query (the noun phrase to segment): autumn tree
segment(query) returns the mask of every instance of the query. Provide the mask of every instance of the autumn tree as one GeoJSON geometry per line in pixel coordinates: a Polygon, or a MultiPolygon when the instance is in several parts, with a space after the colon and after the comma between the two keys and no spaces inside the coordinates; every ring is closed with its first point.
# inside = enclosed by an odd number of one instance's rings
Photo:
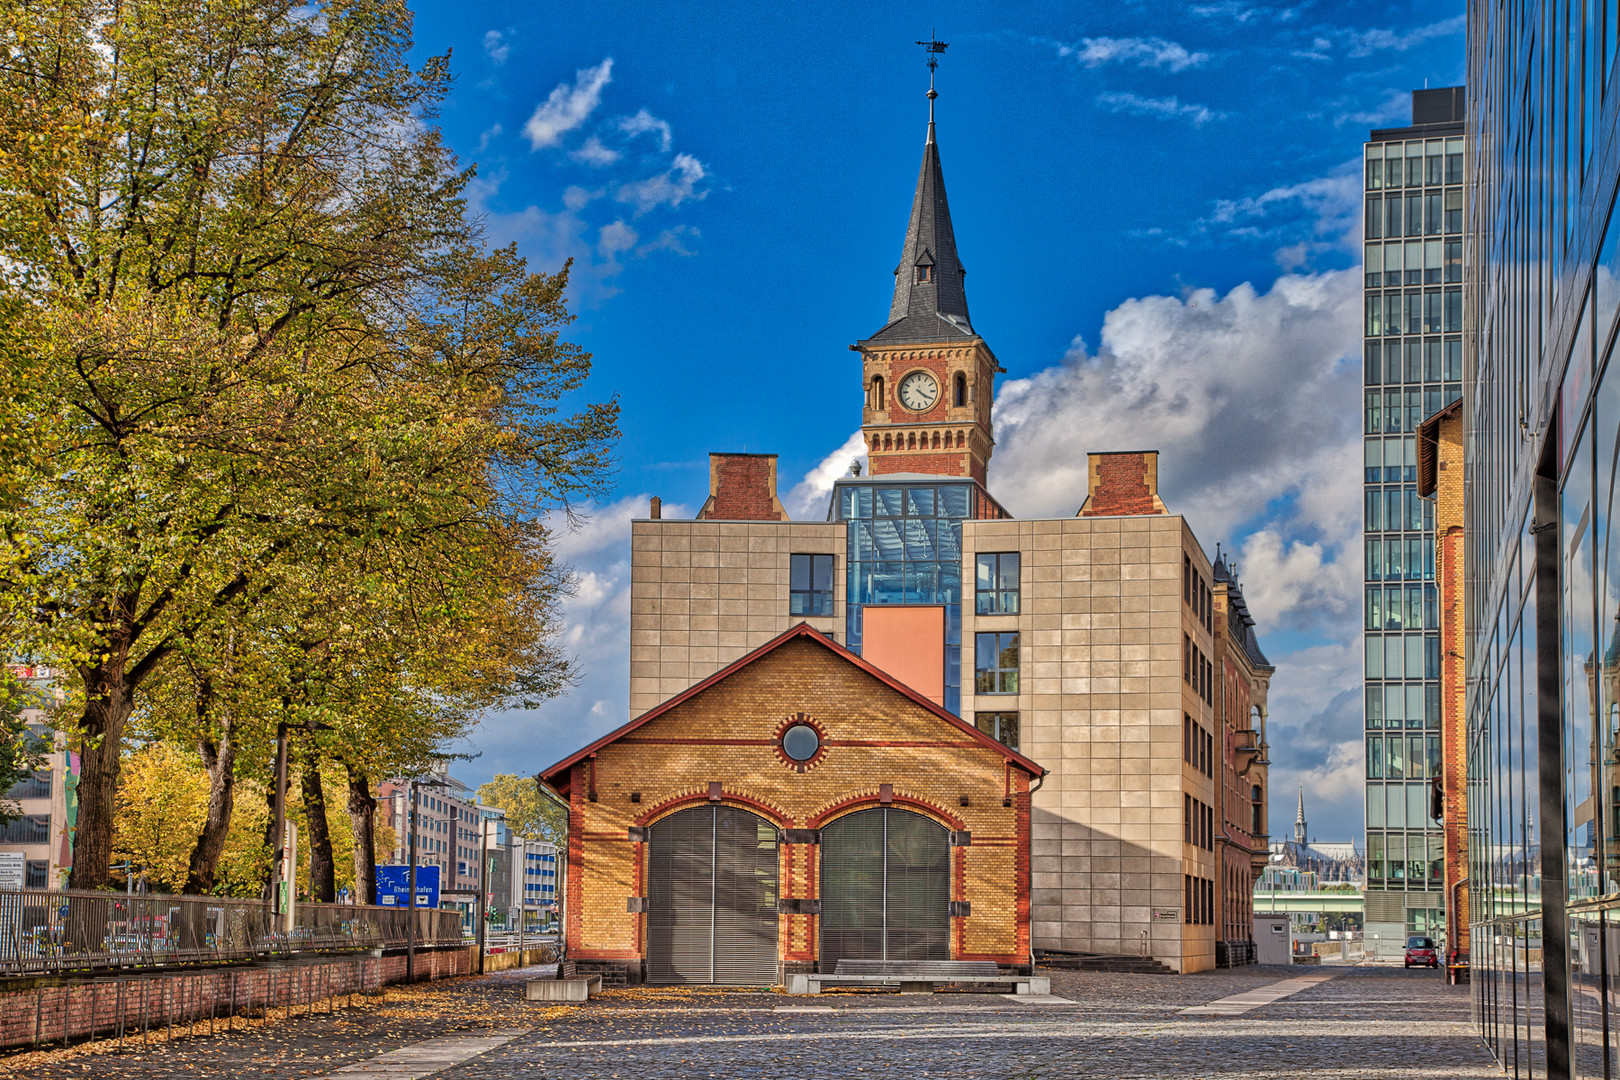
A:
{"type": "Polygon", "coordinates": [[[519,836],[561,844],[566,840],[566,813],[558,804],[540,794],[536,779],[509,774],[498,774],[477,789],[479,803],[504,810],[507,825],[519,836]]]}
{"type": "MultiPolygon", "coordinates": [[[[535,699],[559,687],[559,659],[540,634],[528,633],[487,654],[481,624],[522,628],[522,614],[562,576],[540,522],[545,511],[601,490],[618,413],[612,402],[563,415],[558,402],[583,386],[590,356],[562,339],[566,274],[531,274],[511,249],[489,251],[461,196],[471,171],[460,170],[430,123],[448,84],[448,56],[409,67],[410,12],[395,0],[249,0],[233,5],[174,5],[125,0],[54,0],[0,6],[0,344],[31,358],[33,382],[5,416],[35,434],[0,447],[0,636],[72,669],[84,707],[66,725],[82,759],[72,887],[103,886],[113,848],[115,800],[129,720],[159,679],[194,689],[192,738],[211,777],[205,845],[187,859],[199,883],[231,830],[228,778],[274,720],[357,704],[317,685],[334,671],[390,670],[381,699],[419,703],[445,691],[470,703],[535,699]],[[329,648],[308,613],[362,611],[368,604],[387,615],[372,629],[402,647],[329,648]],[[230,628],[275,645],[263,670],[242,672],[230,628]],[[301,675],[298,655],[317,657],[326,674],[301,675]]],[[[391,730],[366,729],[349,777],[386,775],[391,730]]]]}

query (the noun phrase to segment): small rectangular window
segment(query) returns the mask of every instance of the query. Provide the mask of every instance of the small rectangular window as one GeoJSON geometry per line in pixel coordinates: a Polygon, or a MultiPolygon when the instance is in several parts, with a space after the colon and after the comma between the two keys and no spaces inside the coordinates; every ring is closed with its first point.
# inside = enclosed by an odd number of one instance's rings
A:
{"type": "Polygon", "coordinates": [[[1382,283],[1383,259],[1382,261],[1383,245],[1379,244],[1369,244],[1365,250],[1364,261],[1365,283],[1366,287],[1379,287],[1382,283]]]}
{"type": "Polygon", "coordinates": [[[26,873],[24,887],[30,889],[44,889],[48,887],[49,865],[49,860],[29,860],[26,864],[26,873]]]}
{"type": "Polygon", "coordinates": [[[975,650],[975,693],[980,694],[1016,694],[1019,689],[1019,633],[1015,632],[976,633],[975,650]]]}
{"type": "Polygon", "coordinates": [[[1463,314],[1462,295],[1460,289],[1446,289],[1444,303],[1444,318],[1443,329],[1447,332],[1460,332],[1463,327],[1463,314]]]}
{"type": "Polygon", "coordinates": [[[976,558],[975,598],[977,614],[1018,614],[1020,607],[1020,554],[1016,552],[1002,553],[981,553],[976,558]]]}
{"type": "Polygon", "coordinates": [[[1422,212],[1424,197],[1419,194],[1411,194],[1405,198],[1405,236],[1410,237],[1421,236],[1423,232],[1422,212]]]}
{"type": "Polygon", "coordinates": [[[834,556],[827,554],[791,554],[790,559],[790,615],[829,616],[833,614],[833,570],[834,556]]]}
{"type": "Polygon", "coordinates": [[[1442,203],[1443,197],[1439,192],[1425,196],[1425,235],[1440,236],[1442,229],[1442,203]]]}
{"type": "Polygon", "coordinates": [[[1382,198],[1378,196],[1371,196],[1366,199],[1365,218],[1365,239],[1380,239],[1384,235],[1383,230],[1384,219],[1382,198]]]}
{"type": "Polygon", "coordinates": [[[1462,203],[1462,192],[1458,190],[1445,193],[1444,201],[1445,209],[1444,230],[1447,234],[1456,234],[1461,233],[1463,212],[1462,203]]]}
{"type": "Polygon", "coordinates": [[[1364,365],[1364,385],[1375,386],[1382,383],[1381,342],[1375,341],[1369,341],[1364,343],[1365,360],[1364,365]]]}
{"type": "Polygon", "coordinates": [[[1457,240],[1446,240],[1444,244],[1444,282],[1449,283],[1460,283],[1462,279],[1462,242],[1457,240]]]}
{"type": "Polygon", "coordinates": [[[976,712],[975,717],[975,725],[977,729],[987,734],[1009,748],[1015,751],[1019,749],[1019,718],[1017,712],[976,712]]]}

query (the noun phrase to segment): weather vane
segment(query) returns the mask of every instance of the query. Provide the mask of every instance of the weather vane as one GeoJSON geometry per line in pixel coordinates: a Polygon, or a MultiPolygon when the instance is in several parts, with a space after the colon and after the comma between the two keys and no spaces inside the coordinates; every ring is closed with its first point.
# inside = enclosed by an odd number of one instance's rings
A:
{"type": "Polygon", "coordinates": [[[924,47],[927,58],[927,65],[930,71],[930,84],[927,96],[929,100],[929,141],[932,142],[934,101],[938,96],[934,86],[934,74],[939,64],[939,56],[943,54],[948,47],[949,43],[938,40],[932,35],[937,32],[931,32],[931,40],[926,41],[916,40],[916,44],[924,47]]]}

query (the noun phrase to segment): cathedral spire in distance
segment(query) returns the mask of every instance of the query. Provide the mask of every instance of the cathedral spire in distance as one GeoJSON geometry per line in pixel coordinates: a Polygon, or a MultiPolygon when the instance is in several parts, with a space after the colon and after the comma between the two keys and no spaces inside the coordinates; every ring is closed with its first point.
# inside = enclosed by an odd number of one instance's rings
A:
{"type": "Polygon", "coordinates": [[[1294,825],[1294,837],[1296,845],[1303,847],[1307,845],[1307,828],[1303,800],[1303,788],[1301,783],[1299,789],[1298,808],[1294,825]]]}

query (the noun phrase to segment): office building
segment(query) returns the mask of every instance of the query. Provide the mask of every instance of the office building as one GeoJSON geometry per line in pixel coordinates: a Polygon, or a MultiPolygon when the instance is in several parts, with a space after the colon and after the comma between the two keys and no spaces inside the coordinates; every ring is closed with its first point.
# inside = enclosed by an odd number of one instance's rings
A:
{"type": "Polygon", "coordinates": [[[1433,504],[1418,496],[1416,431],[1422,420],[1462,394],[1464,245],[1463,96],[1461,88],[1413,91],[1411,126],[1373,131],[1364,148],[1364,611],[1366,928],[1369,934],[1393,940],[1408,934],[1443,934],[1444,912],[1443,834],[1431,811],[1429,781],[1440,769],[1440,625],[1434,562],[1433,504]]]}
{"type": "Polygon", "coordinates": [[[1616,1059],[1620,865],[1614,840],[1620,823],[1619,686],[1609,675],[1620,655],[1620,530],[1616,530],[1616,450],[1620,443],[1620,366],[1611,368],[1620,276],[1620,233],[1612,214],[1620,173],[1616,153],[1615,8],[1533,3],[1469,5],[1467,180],[1470,201],[1466,237],[1478,261],[1468,272],[1468,379],[1464,410],[1469,889],[1473,991],[1481,1032],[1508,1075],[1555,1079],[1611,1075],[1616,1059]]]}

